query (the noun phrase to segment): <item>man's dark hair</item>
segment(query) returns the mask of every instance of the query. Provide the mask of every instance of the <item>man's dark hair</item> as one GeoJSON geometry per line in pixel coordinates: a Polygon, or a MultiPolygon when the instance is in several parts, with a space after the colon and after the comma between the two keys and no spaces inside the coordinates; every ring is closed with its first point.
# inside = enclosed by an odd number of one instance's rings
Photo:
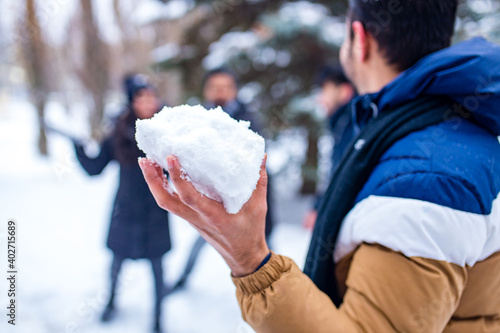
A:
{"type": "Polygon", "coordinates": [[[239,79],[236,73],[231,70],[228,68],[224,67],[220,67],[209,71],[204,75],[202,82],[202,87],[205,87],[206,84],[210,78],[216,75],[223,74],[232,77],[237,87],[239,86],[239,79]]]}
{"type": "Polygon", "coordinates": [[[317,79],[317,84],[320,86],[324,85],[327,82],[332,82],[337,85],[346,83],[350,83],[350,82],[345,75],[342,67],[338,64],[334,65],[328,66],[323,67],[320,72],[317,79]]]}
{"type": "MultiPolygon", "coordinates": [[[[348,17],[351,22],[360,21],[371,36],[377,41],[379,48],[384,54],[389,64],[394,65],[401,71],[405,70],[427,55],[449,46],[453,35],[458,1],[454,0],[350,0],[350,5],[348,17]]],[[[351,27],[351,39],[353,36],[352,25],[351,27]]]]}

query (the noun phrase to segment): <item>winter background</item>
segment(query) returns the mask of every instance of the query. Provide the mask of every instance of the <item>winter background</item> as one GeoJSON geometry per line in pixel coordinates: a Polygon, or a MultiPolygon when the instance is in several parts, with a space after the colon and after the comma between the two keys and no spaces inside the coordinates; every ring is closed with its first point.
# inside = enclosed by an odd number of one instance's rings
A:
{"type": "MultiPolygon", "coordinates": [[[[12,100],[2,105],[0,128],[0,154],[4,157],[0,167],[1,241],[5,250],[7,221],[12,218],[17,222],[17,264],[18,268],[17,323],[15,328],[6,324],[6,320],[0,321],[0,332],[38,332],[42,333],[83,332],[148,332],[151,325],[153,297],[153,281],[149,262],[144,260],[126,261],[119,283],[117,317],[107,325],[99,323],[99,316],[107,301],[108,274],[111,255],[105,245],[112,203],[117,186],[118,166],[111,163],[100,176],[88,177],[75,160],[72,143],[58,135],[49,135],[51,159],[40,157],[36,149],[36,117],[32,106],[25,101],[12,100]]],[[[162,321],[167,332],[253,332],[242,320],[235,296],[235,289],[230,279],[230,272],[222,259],[210,246],[205,246],[185,289],[165,298],[162,321]]],[[[277,216],[281,222],[275,229],[271,244],[274,250],[289,255],[299,263],[303,263],[310,235],[300,226],[300,218],[309,207],[311,200],[300,198],[293,192],[280,189],[277,216]]],[[[164,256],[164,266],[167,284],[172,283],[180,275],[198,233],[184,221],[174,216],[170,224],[174,248],[164,256]]],[[[49,104],[47,117],[64,117],[64,112],[58,104],[49,104]]],[[[2,309],[6,303],[7,280],[0,279],[2,309]]],[[[7,270],[6,250],[0,253],[3,272],[7,270]]]]}
{"type": "MultiPolygon", "coordinates": [[[[77,163],[71,142],[63,136],[44,130],[41,122],[63,130],[75,136],[101,139],[124,102],[120,84],[121,76],[132,71],[148,75],[169,105],[200,102],[199,84],[204,71],[225,64],[241,75],[242,85],[239,98],[261,114],[266,127],[268,165],[273,177],[277,224],[272,235],[271,246],[275,251],[290,256],[301,266],[306,256],[310,233],[301,226],[303,216],[311,206],[314,191],[325,187],[332,141],[324,127],[324,116],[315,106],[315,75],[323,63],[335,61],[343,38],[346,1],[164,0],[47,0],[0,0],[0,271],[7,272],[6,236],[7,220],[14,219],[17,224],[17,326],[7,325],[7,279],[0,278],[0,332],[54,333],[73,332],[147,332],[151,329],[153,289],[152,275],[148,261],[127,261],[122,272],[118,293],[118,313],[114,321],[102,325],[98,319],[107,299],[108,273],[111,256],[105,245],[112,201],[117,187],[118,166],[112,163],[97,177],[88,177],[77,163]]],[[[186,289],[165,299],[162,320],[166,332],[253,332],[241,319],[229,270],[219,255],[207,245],[203,250],[186,289]]],[[[500,3],[495,0],[461,0],[455,41],[478,35],[500,42],[500,3]]],[[[170,284],[179,276],[197,233],[185,222],[173,216],[170,223],[173,247],[164,257],[165,281],[170,284]]]]}

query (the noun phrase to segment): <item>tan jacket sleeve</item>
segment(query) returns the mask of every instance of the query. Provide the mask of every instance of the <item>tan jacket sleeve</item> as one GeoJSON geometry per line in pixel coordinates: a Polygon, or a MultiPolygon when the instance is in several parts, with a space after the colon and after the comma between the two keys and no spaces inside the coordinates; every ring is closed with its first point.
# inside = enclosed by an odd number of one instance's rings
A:
{"type": "Polygon", "coordinates": [[[453,264],[434,260],[418,258],[410,258],[377,245],[362,244],[356,251],[353,257],[347,280],[347,289],[342,306],[337,309],[326,294],[320,291],[314,284],[297,266],[291,259],[273,253],[268,263],[255,273],[246,277],[232,279],[237,288],[236,292],[243,318],[259,333],[280,333],[367,332],[424,332],[428,333],[442,332],[457,306],[467,278],[466,269],[453,264]]]}

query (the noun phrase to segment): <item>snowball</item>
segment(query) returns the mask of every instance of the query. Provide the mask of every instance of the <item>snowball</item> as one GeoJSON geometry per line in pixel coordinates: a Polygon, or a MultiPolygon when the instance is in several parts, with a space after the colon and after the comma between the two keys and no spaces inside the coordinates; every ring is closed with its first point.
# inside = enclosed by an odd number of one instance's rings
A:
{"type": "Polygon", "coordinates": [[[167,170],[166,157],[172,155],[177,157],[187,178],[200,193],[210,198],[223,203],[227,212],[235,215],[250,198],[260,177],[259,172],[264,155],[265,143],[263,138],[249,129],[250,121],[237,121],[233,119],[219,107],[209,110],[199,105],[195,106],[184,105],[171,108],[166,107],[150,119],[136,120],[136,140],[140,149],[145,152],[147,156],[167,170]]]}

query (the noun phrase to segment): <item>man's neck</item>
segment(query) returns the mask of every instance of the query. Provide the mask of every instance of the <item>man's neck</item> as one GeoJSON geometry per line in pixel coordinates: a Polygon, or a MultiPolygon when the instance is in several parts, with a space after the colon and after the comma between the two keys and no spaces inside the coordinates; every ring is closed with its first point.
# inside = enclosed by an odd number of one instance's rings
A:
{"type": "Polygon", "coordinates": [[[401,72],[395,70],[391,67],[384,65],[379,64],[372,67],[366,75],[359,90],[359,93],[362,94],[374,93],[378,92],[383,88],[394,80],[401,72]]]}

